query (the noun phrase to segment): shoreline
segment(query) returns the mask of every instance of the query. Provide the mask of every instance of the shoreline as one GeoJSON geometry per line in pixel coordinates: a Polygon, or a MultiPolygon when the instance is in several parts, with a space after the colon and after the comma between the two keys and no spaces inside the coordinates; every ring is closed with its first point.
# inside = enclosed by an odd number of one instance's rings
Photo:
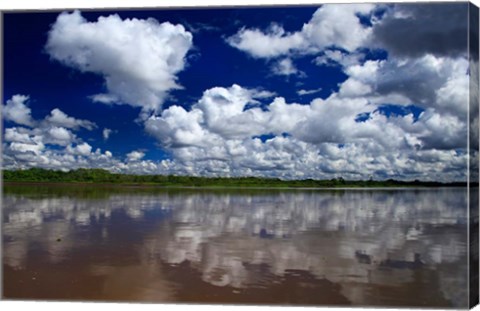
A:
{"type": "MultiPolygon", "coordinates": [[[[359,190],[414,190],[416,189],[423,190],[445,188],[468,188],[469,184],[461,185],[442,185],[436,186],[418,185],[396,185],[379,187],[371,186],[352,186],[324,187],[280,186],[244,186],[238,185],[224,186],[220,185],[210,186],[196,186],[174,185],[167,185],[144,183],[114,183],[92,182],[60,182],[48,181],[44,182],[32,181],[4,181],[2,186],[46,186],[65,187],[82,186],[91,187],[96,186],[104,188],[154,189],[163,190],[173,190],[177,189],[192,190],[352,190],[350,191],[359,190]]],[[[478,184],[474,186],[478,187],[478,184]]]]}

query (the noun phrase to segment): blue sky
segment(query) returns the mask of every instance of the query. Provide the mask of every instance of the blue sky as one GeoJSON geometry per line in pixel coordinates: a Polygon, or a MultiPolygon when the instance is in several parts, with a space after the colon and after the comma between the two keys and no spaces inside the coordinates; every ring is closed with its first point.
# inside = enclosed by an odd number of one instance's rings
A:
{"type": "Polygon", "coordinates": [[[140,174],[182,174],[206,176],[265,176],[285,178],[318,178],[381,179],[464,180],[466,176],[467,121],[469,68],[467,49],[467,4],[329,4],[321,6],[231,8],[227,9],[85,11],[4,13],[3,168],[40,167],[65,170],[82,167],[101,167],[112,171],[140,174]]]}

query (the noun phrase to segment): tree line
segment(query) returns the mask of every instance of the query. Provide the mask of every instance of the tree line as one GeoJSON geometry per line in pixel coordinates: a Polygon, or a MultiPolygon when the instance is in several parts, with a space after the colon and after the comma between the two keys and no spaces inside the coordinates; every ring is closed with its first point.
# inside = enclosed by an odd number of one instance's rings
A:
{"type": "Polygon", "coordinates": [[[112,173],[107,170],[101,169],[80,169],[65,171],[50,170],[39,168],[32,168],[24,170],[3,170],[3,180],[6,182],[48,182],[69,183],[73,182],[82,183],[132,184],[139,184],[165,186],[200,187],[301,187],[310,188],[325,187],[329,188],[340,187],[425,187],[452,186],[467,186],[464,182],[449,183],[435,182],[428,182],[416,180],[412,181],[404,181],[391,179],[385,180],[346,180],[342,178],[337,178],[325,180],[306,179],[300,180],[282,180],[278,178],[250,177],[209,177],[166,175],[139,175],[112,173]]]}

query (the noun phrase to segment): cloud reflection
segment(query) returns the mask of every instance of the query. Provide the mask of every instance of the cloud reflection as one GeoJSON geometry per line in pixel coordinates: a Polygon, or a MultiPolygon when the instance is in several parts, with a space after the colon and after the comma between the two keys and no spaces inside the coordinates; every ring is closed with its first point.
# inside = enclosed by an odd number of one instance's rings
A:
{"type": "Polygon", "coordinates": [[[466,189],[427,189],[375,191],[368,190],[332,191],[291,191],[264,193],[185,192],[181,193],[111,194],[101,199],[62,196],[58,197],[6,194],[3,199],[4,209],[4,258],[7,265],[21,269],[32,243],[39,243],[48,251],[51,262],[68,261],[68,253],[80,249],[86,251],[101,244],[113,249],[116,243],[139,254],[143,263],[151,267],[152,261],[175,266],[188,261],[200,272],[203,281],[215,286],[241,288],[269,286],[267,281],[251,267],[265,265],[270,273],[282,277],[293,271],[306,271],[319,279],[325,279],[342,285],[342,292],[353,304],[375,304],[367,286],[407,286],[418,281],[419,275],[435,272],[439,283],[433,290],[441,291],[443,296],[456,306],[464,306],[466,295],[452,294],[451,288],[466,288],[466,252],[466,189]],[[427,269],[420,271],[410,268],[416,253],[427,269]]]}

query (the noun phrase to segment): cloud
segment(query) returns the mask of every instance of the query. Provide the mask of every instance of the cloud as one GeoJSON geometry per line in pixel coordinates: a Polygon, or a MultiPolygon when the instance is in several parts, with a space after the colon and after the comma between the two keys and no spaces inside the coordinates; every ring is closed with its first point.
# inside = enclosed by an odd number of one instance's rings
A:
{"type": "Polygon", "coordinates": [[[32,129],[21,127],[15,127],[11,128],[6,128],[3,138],[4,144],[4,153],[8,153],[8,151],[11,151],[19,156],[20,158],[24,156],[31,153],[37,155],[41,153],[45,148],[45,137],[41,135],[36,135],[32,129]]]}
{"type": "Polygon", "coordinates": [[[28,143],[33,142],[30,136],[26,132],[30,131],[29,130],[25,128],[19,128],[13,127],[15,128],[6,128],[3,136],[3,140],[7,142],[13,142],[28,143]]]}
{"type": "Polygon", "coordinates": [[[326,47],[334,46],[345,50],[351,52],[362,46],[369,37],[371,32],[371,28],[366,26],[361,23],[358,15],[368,15],[371,11],[375,9],[375,5],[371,4],[331,4],[324,5],[315,12],[311,20],[303,26],[302,33],[310,44],[310,48],[314,50],[322,50],[326,47]]]}
{"type": "Polygon", "coordinates": [[[185,68],[185,56],[192,45],[192,35],[180,25],[174,25],[167,22],[160,24],[154,19],[127,19],[123,20],[117,15],[103,16],[94,22],[90,22],[83,18],[79,10],[72,13],[63,13],[59,15],[48,34],[48,40],[45,47],[51,58],[56,60],[67,66],[77,69],[83,72],[92,72],[103,76],[108,93],[93,95],[92,100],[107,103],[122,103],[141,108],[145,112],[158,110],[170,90],[181,88],[177,83],[176,74],[185,68]]]}
{"type": "Polygon", "coordinates": [[[229,88],[217,87],[206,90],[200,100],[188,111],[179,106],[172,106],[162,112],[162,116],[153,116],[145,122],[146,131],[150,133],[165,145],[169,147],[188,146],[192,145],[204,147],[216,144],[225,139],[241,139],[263,134],[288,132],[304,115],[308,107],[296,104],[286,104],[282,98],[275,99],[268,107],[269,111],[264,111],[256,105],[255,97],[258,91],[240,87],[239,85],[234,85],[229,88]]]}
{"type": "Polygon", "coordinates": [[[305,76],[305,73],[302,72],[297,69],[290,58],[285,58],[279,61],[278,61],[273,65],[271,69],[274,75],[280,75],[291,76],[289,75],[305,76]]]}
{"type": "Polygon", "coordinates": [[[14,100],[8,102],[7,117],[15,116],[16,124],[25,124],[32,125],[32,127],[25,127],[17,126],[5,128],[3,138],[3,163],[5,168],[17,168],[40,167],[66,170],[88,164],[86,158],[90,158],[94,155],[100,159],[106,158],[107,154],[100,156],[98,152],[92,153],[92,147],[87,143],[82,141],[74,132],[84,128],[92,131],[97,125],[91,121],[78,119],[67,115],[57,108],[53,109],[43,120],[35,120],[31,118],[31,110],[22,103],[29,97],[22,95],[17,95],[13,99],[20,99],[15,102],[14,100]],[[12,113],[12,109],[22,112],[23,113],[12,113]],[[27,120],[29,122],[20,122],[27,120]],[[19,107],[22,109],[14,109],[19,107]]]}
{"type": "Polygon", "coordinates": [[[90,155],[90,154],[92,150],[92,146],[85,142],[84,143],[76,145],[75,147],[69,146],[67,147],[67,151],[73,154],[76,154],[86,156],[90,155]]]}
{"type": "Polygon", "coordinates": [[[358,14],[368,15],[376,6],[369,4],[325,4],[316,11],[309,22],[303,25],[302,29],[296,32],[288,33],[279,25],[272,25],[268,30],[264,32],[258,29],[249,29],[243,28],[234,35],[228,38],[227,41],[231,46],[243,51],[255,58],[270,58],[297,53],[303,54],[307,53],[317,53],[329,47],[338,47],[350,52],[354,51],[363,45],[369,37],[371,33],[371,28],[361,24],[358,14]]]}
{"type": "Polygon", "coordinates": [[[164,146],[171,147],[179,146],[183,145],[202,144],[205,139],[206,133],[199,124],[201,116],[201,112],[197,110],[189,114],[183,107],[175,106],[171,106],[163,112],[161,117],[152,116],[147,120],[145,122],[145,130],[160,141],[161,141],[164,146]]]}
{"type": "Polygon", "coordinates": [[[343,67],[351,66],[360,64],[363,59],[364,59],[365,55],[359,52],[351,53],[346,53],[339,50],[325,50],[322,55],[315,58],[313,62],[319,66],[334,66],[339,65],[343,67]]]}
{"type": "Polygon", "coordinates": [[[102,152],[83,142],[73,143],[63,148],[50,148],[48,144],[44,144],[45,136],[34,135],[31,129],[18,127],[5,130],[3,162],[6,169],[13,168],[41,167],[66,170],[84,167],[108,169],[113,172],[144,174],[177,174],[211,176],[265,176],[287,178],[311,178],[328,179],[340,176],[351,179],[386,178],[434,180],[461,180],[465,178],[467,154],[455,152],[452,148],[467,148],[461,145],[465,123],[454,117],[440,114],[433,109],[428,110],[421,114],[416,122],[411,114],[388,117],[379,112],[377,105],[373,105],[364,98],[348,98],[335,94],[324,100],[316,99],[308,105],[288,103],[282,98],[276,98],[262,110],[255,107],[248,108],[250,90],[236,85],[229,88],[214,88],[206,91],[201,99],[188,111],[178,106],[172,106],[160,115],[147,120],[146,130],[156,138],[173,157],[160,161],[143,160],[144,152],[137,150],[128,153],[124,162],[109,151],[102,152]],[[356,122],[356,117],[361,113],[369,113],[368,119],[362,122],[356,122]],[[245,117],[249,110],[257,110],[254,116],[245,117]],[[204,105],[215,107],[225,105],[218,110],[212,110],[204,105]],[[227,119],[220,128],[216,128],[223,118],[227,119]],[[210,114],[218,116],[206,122],[210,114]]]}
{"type": "MultiPolygon", "coordinates": [[[[436,56],[428,54],[422,57],[414,58],[400,59],[393,57],[383,60],[370,60],[360,64],[355,64],[344,67],[344,72],[350,77],[341,84],[338,96],[346,98],[364,98],[370,102],[369,107],[378,107],[386,103],[394,103],[405,106],[414,105],[425,110],[415,122],[404,122],[405,119],[393,118],[387,120],[384,125],[379,125],[377,130],[385,134],[392,123],[400,128],[399,136],[403,135],[409,143],[425,150],[437,149],[442,150],[466,148],[468,100],[468,61],[460,57],[456,58],[436,56]]],[[[361,128],[374,123],[370,118],[366,124],[362,124],[361,128]]],[[[307,128],[306,132],[318,130],[318,125],[313,128],[307,128]]],[[[388,140],[395,141],[395,136],[390,136],[388,140]]],[[[378,137],[378,142],[382,142],[382,137],[378,137]]],[[[369,136],[376,137],[373,131],[369,136]]],[[[336,126],[343,127],[345,124],[336,126]]],[[[369,113],[373,112],[368,108],[369,113]]]]}
{"type": "Polygon", "coordinates": [[[145,153],[140,151],[132,151],[126,155],[127,157],[127,161],[137,161],[141,159],[145,156],[145,153]]]}
{"type": "Polygon", "coordinates": [[[11,97],[2,108],[3,114],[4,119],[22,125],[30,126],[30,127],[34,125],[34,122],[31,116],[31,110],[25,103],[29,100],[28,96],[18,94],[11,97]]]}
{"type": "Polygon", "coordinates": [[[30,153],[30,152],[36,155],[40,154],[41,152],[45,147],[45,145],[41,142],[33,144],[25,143],[13,142],[9,145],[9,149],[12,151],[17,152],[24,154],[25,153],[30,153]]]}
{"type": "Polygon", "coordinates": [[[51,136],[57,139],[62,140],[68,139],[68,141],[71,137],[69,132],[64,128],[56,127],[52,127],[54,128],[49,129],[48,133],[49,132],[51,136]]]}
{"type": "Polygon", "coordinates": [[[348,79],[342,83],[339,91],[339,95],[343,97],[355,97],[362,96],[368,94],[372,92],[372,87],[367,84],[365,84],[360,81],[353,78],[348,79]]]}
{"type": "Polygon", "coordinates": [[[112,104],[117,103],[119,102],[119,98],[111,94],[96,94],[89,97],[93,102],[97,102],[109,105],[112,104]]]}
{"type": "MultiPolygon", "coordinates": [[[[230,45],[256,58],[271,58],[290,55],[316,53],[333,48],[338,48],[350,53],[354,52],[359,48],[381,48],[398,57],[420,57],[426,54],[431,54],[437,56],[465,56],[467,45],[468,20],[464,17],[468,15],[468,4],[464,3],[436,4],[417,4],[374,5],[370,4],[326,4],[320,7],[313,15],[309,22],[296,32],[288,33],[280,25],[273,25],[265,31],[258,29],[242,29],[226,40],[230,45]],[[369,24],[360,22],[359,15],[368,20],[369,24]]],[[[343,61],[355,61],[351,58],[338,59],[342,52],[338,51],[320,56],[316,60],[317,64],[330,64],[343,61]]]]}
{"type": "Polygon", "coordinates": [[[429,109],[421,116],[421,120],[425,127],[427,134],[421,139],[425,143],[424,147],[427,149],[440,149],[449,150],[465,148],[467,147],[467,130],[466,119],[460,119],[456,116],[445,114],[439,114],[433,109],[429,109]]]}
{"type": "MultiPolygon", "coordinates": [[[[274,73],[287,76],[303,74],[294,65],[295,57],[308,55],[312,62],[320,66],[334,66],[347,76],[330,95],[300,103],[289,102],[280,94],[260,88],[245,88],[236,84],[229,87],[218,86],[206,90],[196,102],[170,106],[164,110],[158,109],[169,91],[178,87],[175,75],[185,67],[185,55],[191,47],[191,35],[179,26],[147,20],[122,20],[117,16],[101,17],[97,22],[86,22],[78,12],[61,14],[49,34],[47,49],[53,58],[71,67],[101,75],[106,79],[107,93],[92,95],[91,100],[108,104],[125,103],[142,108],[144,129],[171,158],[159,161],[144,160],[144,151],[135,150],[120,159],[108,151],[95,150],[74,133],[81,128],[93,129],[95,124],[69,117],[59,110],[39,122],[31,119],[31,111],[24,103],[28,97],[21,99],[16,119],[24,122],[5,130],[4,161],[6,167],[25,167],[36,166],[50,168],[102,167],[117,172],[176,174],[218,176],[265,176],[287,178],[317,178],[382,179],[465,180],[468,156],[466,152],[467,122],[470,70],[467,59],[458,49],[464,43],[444,41],[461,23],[454,13],[445,30],[434,29],[439,20],[430,13],[438,9],[430,4],[420,5],[415,9],[409,5],[322,5],[302,28],[288,33],[279,25],[272,25],[267,30],[242,28],[226,42],[253,57],[267,59],[274,73]],[[403,29],[393,29],[408,21],[418,26],[418,31],[404,34],[407,42],[419,44],[408,48],[401,46],[403,29]],[[154,45],[146,44],[166,39],[161,45],[169,47],[158,56],[154,45]],[[157,55],[164,67],[147,66],[157,55]],[[131,46],[139,45],[139,53],[145,57],[138,57],[131,46]],[[128,27],[136,30],[140,38],[133,38],[128,27]],[[120,50],[126,44],[119,37],[135,42],[120,50]],[[168,49],[178,45],[180,52],[176,54],[168,49]],[[385,38],[387,31],[392,31],[392,38],[385,38]],[[118,81],[126,81],[121,90],[118,81]],[[440,37],[437,43],[431,39],[436,36],[440,37]],[[383,49],[377,56],[375,48],[383,49]],[[38,123],[38,128],[27,128],[38,123]],[[421,13],[427,16],[421,21],[421,13]]],[[[299,96],[314,94],[322,89],[297,90],[299,96]]],[[[102,133],[105,140],[109,138],[112,131],[106,127],[102,133]]],[[[439,17],[448,14],[441,10],[439,17]]]]}
{"type": "Polygon", "coordinates": [[[306,44],[305,40],[300,33],[286,33],[282,27],[274,24],[265,32],[258,29],[254,29],[252,30],[243,28],[232,37],[227,38],[227,41],[231,46],[243,51],[256,58],[270,58],[288,54],[293,50],[300,48],[306,44]]]}
{"type": "Polygon", "coordinates": [[[82,127],[88,130],[93,130],[96,126],[96,124],[88,120],[84,120],[76,119],[67,115],[59,109],[56,108],[51,111],[50,115],[45,118],[45,121],[50,124],[63,127],[77,130],[82,127]]]}
{"type": "MultiPolygon", "coordinates": [[[[452,148],[466,148],[466,142],[461,138],[466,136],[465,120],[429,108],[416,119],[412,113],[388,117],[379,110],[380,104],[371,102],[367,96],[355,96],[354,92],[347,93],[341,89],[326,99],[315,99],[308,105],[289,103],[279,96],[261,109],[249,104],[252,100],[251,91],[234,84],[231,88],[216,87],[205,91],[201,99],[188,110],[179,106],[171,106],[158,116],[153,116],[145,122],[145,130],[156,138],[172,155],[172,159],[162,163],[161,170],[183,174],[223,176],[243,176],[248,175],[290,178],[332,178],[340,176],[356,179],[381,178],[434,179],[441,175],[458,180],[465,172],[466,159],[464,155],[452,152],[452,148]],[[433,150],[443,158],[443,163],[418,163],[411,159],[433,150]],[[447,172],[450,164],[461,168],[456,172],[447,172]],[[357,121],[358,115],[368,115],[367,119],[361,122],[357,121]]],[[[357,78],[364,78],[377,67],[368,65],[364,68],[356,68],[357,78]]]]}
{"type": "Polygon", "coordinates": [[[22,127],[16,127],[6,128],[4,140],[12,142],[32,144],[40,146],[46,144],[62,146],[66,146],[74,142],[79,142],[78,137],[71,131],[76,131],[83,127],[90,131],[97,127],[94,122],[74,118],[67,115],[58,108],[53,109],[43,120],[34,120],[31,116],[31,109],[27,107],[24,103],[30,97],[23,95],[15,95],[4,107],[4,115],[5,119],[13,121],[18,124],[30,126],[30,128],[22,127]]]}
{"type": "MultiPolygon", "coordinates": [[[[104,168],[113,172],[142,174],[165,173],[164,165],[150,161],[140,161],[145,153],[138,151],[131,152],[127,155],[128,161],[126,163],[117,158],[109,151],[102,152],[99,148],[94,149],[89,143],[85,142],[74,133],[82,128],[92,129],[97,127],[92,121],[77,119],[67,115],[58,109],[54,109],[43,120],[33,120],[30,116],[31,112],[29,108],[19,110],[28,111],[22,116],[28,116],[30,122],[22,122],[34,125],[36,127],[26,127],[18,126],[8,127],[4,129],[2,144],[2,169],[24,169],[34,167],[66,171],[81,168],[104,168]]],[[[21,99],[14,104],[22,104],[29,97],[20,95],[14,99],[21,99]]],[[[9,107],[16,107],[11,102],[9,107]]],[[[105,132],[112,133],[109,129],[105,132]]]]}
{"type": "Polygon", "coordinates": [[[108,128],[104,128],[102,132],[102,133],[104,140],[108,140],[110,136],[114,131],[108,128]]]}
{"type": "Polygon", "coordinates": [[[456,115],[462,119],[466,117],[468,106],[466,99],[468,98],[468,71],[469,65],[467,60],[463,58],[440,57],[429,54],[422,57],[402,60],[394,58],[385,60],[367,61],[362,64],[348,66],[343,70],[349,77],[341,86],[345,91],[355,89],[355,85],[358,90],[357,94],[363,96],[369,94],[373,102],[383,101],[386,103],[390,96],[397,96],[396,103],[413,104],[425,108],[433,108],[440,112],[456,115]],[[402,101],[397,98],[403,97],[402,101]]]}
{"type": "Polygon", "coordinates": [[[45,135],[42,140],[46,143],[48,143],[63,146],[69,145],[71,143],[76,140],[76,136],[70,131],[67,129],[62,127],[58,127],[54,126],[44,130],[42,134],[45,135]]]}
{"type": "Polygon", "coordinates": [[[109,150],[102,154],[99,148],[92,152],[92,147],[87,143],[83,143],[75,145],[69,145],[64,148],[52,148],[39,142],[37,145],[28,144],[14,143],[4,146],[3,161],[3,167],[6,169],[24,169],[34,167],[66,171],[81,168],[104,168],[113,171],[119,166],[120,161],[112,157],[112,154],[109,150]]]}
{"type": "Polygon", "coordinates": [[[384,48],[396,56],[403,57],[420,57],[426,54],[432,54],[436,56],[465,56],[467,49],[467,43],[468,21],[466,17],[468,14],[468,3],[433,3],[411,4],[396,4],[388,9],[383,18],[377,23],[373,29],[373,38],[372,43],[384,48]]]}
{"type": "Polygon", "coordinates": [[[297,93],[300,96],[309,95],[317,93],[323,90],[321,89],[323,88],[319,88],[317,89],[313,89],[309,90],[303,89],[298,90],[297,93]]]}
{"type": "Polygon", "coordinates": [[[250,89],[249,92],[251,93],[251,97],[254,99],[264,99],[271,98],[277,96],[277,93],[275,92],[270,91],[262,89],[250,89]]]}

